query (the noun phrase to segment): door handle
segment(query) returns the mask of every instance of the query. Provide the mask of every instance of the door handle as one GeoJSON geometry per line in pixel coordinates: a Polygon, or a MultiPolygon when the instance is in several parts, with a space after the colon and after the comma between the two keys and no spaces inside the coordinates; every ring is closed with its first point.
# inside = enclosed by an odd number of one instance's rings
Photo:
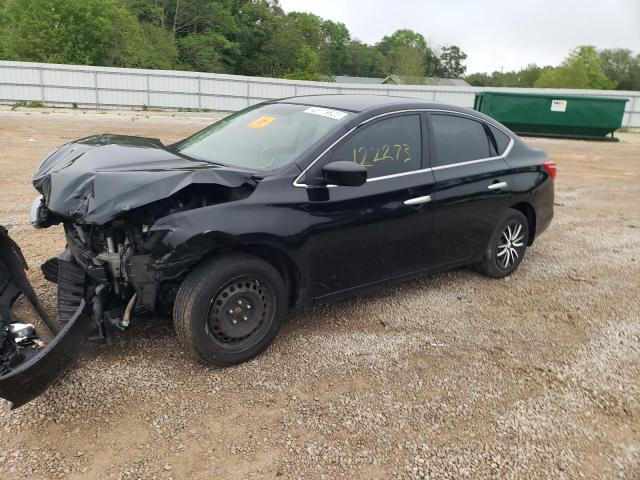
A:
{"type": "Polygon", "coordinates": [[[431,201],[432,199],[431,195],[427,195],[425,196],[417,197],[409,199],[404,201],[404,205],[409,206],[427,203],[431,201]]]}
{"type": "Polygon", "coordinates": [[[504,182],[500,182],[494,183],[488,186],[488,190],[489,189],[493,191],[500,190],[507,187],[508,185],[508,183],[503,181],[504,182]]]}

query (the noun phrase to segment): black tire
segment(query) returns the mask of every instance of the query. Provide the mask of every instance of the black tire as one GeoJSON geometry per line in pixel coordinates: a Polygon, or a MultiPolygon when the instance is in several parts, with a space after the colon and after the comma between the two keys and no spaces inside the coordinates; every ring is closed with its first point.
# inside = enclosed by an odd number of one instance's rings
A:
{"type": "Polygon", "coordinates": [[[526,217],[520,212],[513,209],[509,209],[495,231],[486,249],[482,260],[476,266],[477,270],[492,278],[501,278],[509,275],[516,270],[523,259],[526,251],[529,235],[529,226],[526,217]]]}
{"type": "Polygon", "coordinates": [[[257,257],[244,254],[232,254],[211,259],[187,274],[177,294],[174,306],[174,325],[179,339],[194,356],[219,366],[227,366],[244,362],[263,352],[278,334],[287,308],[286,287],[281,275],[274,267],[257,257]]]}

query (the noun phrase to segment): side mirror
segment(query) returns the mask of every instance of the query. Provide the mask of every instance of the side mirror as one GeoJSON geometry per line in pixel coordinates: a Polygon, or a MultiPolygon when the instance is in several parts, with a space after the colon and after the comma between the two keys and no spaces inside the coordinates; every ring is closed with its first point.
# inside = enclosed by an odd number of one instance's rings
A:
{"type": "Polygon", "coordinates": [[[356,163],[349,161],[335,161],[324,166],[322,171],[325,184],[344,186],[359,186],[365,183],[367,179],[367,170],[362,166],[356,163]]]}

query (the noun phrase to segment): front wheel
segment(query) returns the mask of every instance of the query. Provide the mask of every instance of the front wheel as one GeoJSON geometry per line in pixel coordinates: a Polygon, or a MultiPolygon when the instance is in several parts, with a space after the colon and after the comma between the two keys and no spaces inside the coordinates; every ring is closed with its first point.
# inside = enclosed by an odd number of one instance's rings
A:
{"type": "Polygon", "coordinates": [[[525,254],[529,235],[529,228],[527,219],[522,213],[516,210],[509,209],[493,235],[481,261],[475,266],[483,273],[494,278],[499,278],[507,276],[517,269],[525,254]]]}
{"type": "Polygon", "coordinates": [[[210,260],[189,273],[179,289],[174,306],[174,325],[179,339],[195,356],[219,366],[227,366],[247,361],[264,351],[277,335],[286,311],[287,304],[285,283],[276,269],[258,257],[241,254],[232,254],[210,260]]]}

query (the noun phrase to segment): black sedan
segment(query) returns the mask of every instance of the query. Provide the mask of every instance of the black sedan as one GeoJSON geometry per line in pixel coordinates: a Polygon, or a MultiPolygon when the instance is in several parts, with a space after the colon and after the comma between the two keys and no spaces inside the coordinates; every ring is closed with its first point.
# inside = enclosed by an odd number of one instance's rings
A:
{"type": "Polygon", "coordinates": [[[85,138],[59,148],[43,161],[33,180],[41,195],[32,208],[32,222],[37,228],[63,223],[67,241],[66,251],[42,265],[46,277],[58,284],[60,317],[70,331],[69,322],[86,324],[90,339],[109,342],[115,334],[151,312],[171,310],[179,339],[194,355],[218,365],[237,364],[258,355],[274,340],[289,309],[341,297],[362,288],[468,265],[491,277],[503,277],[515,271],[535,238],[547,228],[552,218],[556,166],[543,151],[530,147],[501,124],[480,113],[465,108],[389,96],[329,95],[289,98],[256,105],[227,117],[177,144],[166,146],[156,139],[103,135],[85,138]]]}

